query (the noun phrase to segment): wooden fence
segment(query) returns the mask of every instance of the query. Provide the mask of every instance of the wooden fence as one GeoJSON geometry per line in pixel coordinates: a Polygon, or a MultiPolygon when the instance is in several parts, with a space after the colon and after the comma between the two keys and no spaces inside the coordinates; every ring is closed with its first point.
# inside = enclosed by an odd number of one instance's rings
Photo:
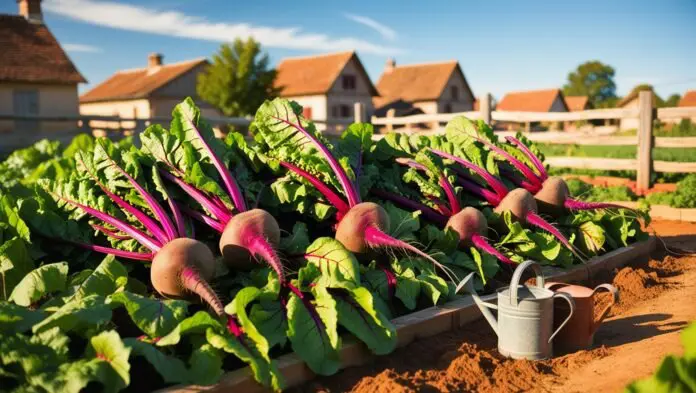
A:
{"type": "MultiPolygon", "coordinates": [[[[554,167],[607,170],[636,170],[638,188],[649,188],[651,176],[654,172],[666,172],[677,173],[696,172],[696,162],[678,162],[656,161],[652,158],[653,148],[696,147],[696,137],[671,137],[655,138],[653,134],[655,120],[669,120],[685,118],[696,118],[696,107],[663,108],[653,109],[651,92],[640,92],[639,97],[639,107],[632,109],[619,108],[613,109],[599,109],[574,112],[530,112],[492,111],[491,94],[482,95],[479,111],[439,114],[421,114],[394,118],[392,110],[387,117],[367,119],[365,107],[360,103],[354,103],[354,119],[331,121],[313,120],[331,132],[336,131],[353,121],[358,122],[368,121],[387,130],[393,130],[395,126],[406,126],[406,132],[410,132],[410,126],[416,124],[429,124],[434,132],[441,132],[440,126],[457,116],[465,116],[471,119],[481,119],[490,124],[494,122],[508,122],[528,124],[534,122],[568,122],[592,120],[618,120],[628,118],[639,118],[638,136],[621,137],[574,132],[532,132],[525,135],[531,140],[551,144],[608,145],[637,145],[636,159],[593,158],[579,157],[547,157],[547,162],[554,167]]],[[[43,138],[63,140],[67,141],[79,133],[104,135],[117,139],[125,135],[136,135],[152,123],[169,124],[170,117],[158,117],[146,119],[106,116],[68,116],[56,117],[16,116],[0,115],[0,121],[65,122],[64,131],[34,132],[18,132],[0,133],[0,154],[27,145],[43,138]]],[[[251,118],[218,117],[206,119],[214,127],[232,125],[246,128],[250,124],[251,118]]]]}
{"type": "MultiPolygon", "coordinates": [[[[617,120],[636,117],[639,121],[637,136],[622,137],[580,132],[532,132],[524,135],[531,140],[551,144],[606,145],[637,145],[636,159],[593,158],[589,157],[547,157],[548,164],[554,167],[607,170],[637,170],[637,188],[649,189],[651,176],[655,172],[685,173],[696,172],[696,154],[693,162],[678,162],[656,161],[652,158],[653,148],[658,147],[664,148],[687,147],[696,148],[696,137],[667,137],[655,138],[653,134],[656,118],[661,121],[688,118],[696,118],[696,107],[682,107],[653,109],[652,104],[652,94],[648,92],[639,92],[639,108],[598,109],[573,112],[531,112],[491,111],[491,94],[484,94],[479,111],[442,114],[422,114],[400,117],[387,116],[382,118],[372,117],[372,124],[391,130],[396,126],[405,126],[408,133],[413,124],[430,124],[432,131],[421,132],[425,134],[442,132],[440,124],[448,121],[457,116],[465,116],[471,119],[482,119],[488,123],[495,122],[511,122],[528,124],[534,122],[568,122],[594,120],[617,120]]],[[[511,135],[515,133],[499,132],[500,136],[511,135]]]]}
{"type": "MultiPolygon", "coordinates": [[[[0,128],[0,154],[6,154],[13,150],[27,146],[44,138],[64,142],[70,141],[74,136],[84,133],[96,136],[106,136],[116,140],[127,136],[136,135],[143,131],[152,124],[161,124],[167,127],[172,117],[134,118],[124,118],[116,116],[83,115],[71,116],[32,116],[4,115],[0,114],[0,124],[7,123],[11,126],[15,124],[23,124],[25,128],[4,132],[0,128]]],[[[335,120],[328,121],[320,120],[313,121],[329,133],[336,133],[342,131],[344,127],[353,122],[366,117],[363,105],[356,105],[355,119],[335,120]]],[[[214,128],[219,129],[229,126],[234,126],[246,129],[251,123],[252,117],[206,117],[206,121],[214,128]]]]}

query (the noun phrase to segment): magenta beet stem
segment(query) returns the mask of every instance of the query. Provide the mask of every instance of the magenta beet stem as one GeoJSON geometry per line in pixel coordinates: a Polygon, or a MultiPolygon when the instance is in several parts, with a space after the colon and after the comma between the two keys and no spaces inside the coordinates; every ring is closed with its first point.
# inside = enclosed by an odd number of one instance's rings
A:
{"type": "Polygon", "coordinates": [[[516,264],[489,243],[485,238],[478,234],[473,234],[471,237],[471,241],[476,248],[485,252],[495,257],[502,262],[508,264],[516,264]]]}

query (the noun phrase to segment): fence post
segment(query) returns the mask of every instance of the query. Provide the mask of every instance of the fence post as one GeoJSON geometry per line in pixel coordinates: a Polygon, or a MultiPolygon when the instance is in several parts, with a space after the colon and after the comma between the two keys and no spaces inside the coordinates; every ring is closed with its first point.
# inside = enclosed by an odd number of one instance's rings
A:
{"type": "Polygon", "coordinates": [[[479,108],[483,121],[490,126],[492,126],[491,123],[492,119],[491,115],[492,109],[491,111],[492,105],[492,97],[490,93],[485,93],[481,98],[479,104],[479,108]]]}
{"type": "MultiPolygon", "coordinates": [[[[393,108],[387,110],[386,115],[387,119],[393,119],[395,116],[395,109],[393,108]]],[[[393,124],[390,123],[386,125],[386,129],[388,133],[389,132],[393,131],[393,124]]]]}
{"type": "Polygon", "coordinates": [[[650,188],[651,179],[653,171],[652,151],[654,143],[653,132],[654,112],[652,102],[652,91],[641,91],[639,94],[639,116],[638,137],[637,160],[637,189],[642,190],[646,190],[650,188]]]}
{"type": "Polygon", "coordinates": [[[355,102],[354,105],[354,122],[357,123],[363,123],[366,121],[366,117],[365,108],[364,104],[360,102],[355,102]]]}

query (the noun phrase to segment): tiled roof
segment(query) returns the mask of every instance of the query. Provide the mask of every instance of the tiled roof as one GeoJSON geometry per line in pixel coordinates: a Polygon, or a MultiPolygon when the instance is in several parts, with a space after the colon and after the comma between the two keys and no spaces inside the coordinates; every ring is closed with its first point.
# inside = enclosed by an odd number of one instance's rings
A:
{"type": "Polygon", "coordinates": [[[47,27],[41,23],[32,23],[21,16],[0,14],[0,81],[17,82],[68,84],[85,83],[85,79],[76,68],[47,27]]]}
{"type": "Polygon", "coordinates": [[[496,105],[496,110],[507,111],[547,112],[550,111],[554,102],[559,95],[564,106],[567,107],[560,89],[547,89],[545,90],[540,90],[513,92],[506,94],[500,102],[496,105]]]}
{"type": "Polygon", "coordinates": [[[199,66],[207,63],[207,60],[202,58],[192,60],[147,68],[119,71],[106,80],[85,93],[80,98],[81,103],[143,98],[149,96],[159,88],[199,66]]]}
{"type": "Polygon", "coordinates": [[[696,90],[690,90],[685,93],[685,94],[681,99],[679,102],[679,106],[682,107],[689,107],[696,106],[696,90]]]}
{"type": "Polygon", "coordinates": [[[305,57],[287,58],[282,60],[277,68],[277,76],[274,85],[281,89],[281,97],[325,94],[329,91],[345,66],[353,59],[357,62],[358,67],[369,85],[372,94],[377,95],[376,91],[355,52],[350,51],[305,57]]]}
{"type": "MultiPolygon", "coordinates": [[[[412,102],[435,100],[439,99],[445,87],[453,72],[457,71],[461,73],[461,70],[457,61],[450,61],[448,62],[438,63],[418,64],[398,66],[382,74],[376,85],[380,97],[374,100],[376,106],[380,106],[396,100],[402,100],[412,102]]],[[[464,77],[465,83],[469,92],[471,91],[464,77]]]]}
{"type": "Polygon", "coordinates": [[[581,111],[585,110],[588,104],[589,98],[588,96],[565,96],[566,105],[570,111],[581,111]]]}

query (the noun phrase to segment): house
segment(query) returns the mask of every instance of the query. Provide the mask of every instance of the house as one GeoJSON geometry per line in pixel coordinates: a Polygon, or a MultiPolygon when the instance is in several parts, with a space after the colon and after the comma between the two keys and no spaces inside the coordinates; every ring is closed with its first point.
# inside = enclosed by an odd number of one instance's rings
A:
{"type": "MultiPolygon", "coordinates": [[[[639,96],[640,90],[635,89],[620,100],[618,102],[616,106],[618,108],[633,109],[639,109],[639,96]]],[[[631,118],[622,118],[619,123],[619,128],[622,130],[638,129],[639,125],[639,121],[638,117],[633,117],[631,118]]],[[[652,102],[653,108],[657,100],[654,91],[652,94],[652,102]]]]}
{"type": "Polygon", "coordinates": [[[567,108],[571,112],[583,111],[586,110],[591,109],[592,105],[590,104],[588,96],[565,96],[565,100],[567,108]]]}
{"type": "Polygon", "coordinates": [[[495,110],[502,111],[542,112],[568,112],[569,110],[563,95],[560,89],[546,89],[542,90],[538,90],[522,91],[507,93],[497,105],[495,110]]]}
{"type": "MultiPolygon", "coordinates": [[[[544,89],[542,90],[519,91],[507,93],[498,103],[496,107],[496,111],[544,112],[568,112],[569,109],[561,89],[544,89]]],[[[513,123],[498,123],[503,128],[513,129],[519,126],[513,123]]],[[[539,124],[535,122],[526,124],[526,130],[530,130],[533,124],[539,124]]],[[[559,126],[555,124],[554,128],[559,126]]]]}
{"type": "Polygon", "coordinates": [[[80,96],[80,112],[84,115],[118,116],[122,118],[132,119],[136,118],[147,119],[157,117],[170,118],[173,107],[187,97],[192,97],[200,107],[203,116],[216,117],[220,116],[219,112],[211,105],[198,98],[196,91],[197,77],[210,62],[202,58],[168,64],[163,64],[163,55],[154,52],[148,56],[147,67],[127,70],[118,71],[104,81],[80,96]]]}
{"type": "Polygon", "coordinates": [[[696,90],[688,90],[680,100],[678,106],[681,107],[696,107],[696,90]]]}
{"type": "MultiPolygon", "coordinates": [[[[372,98],[377,92],[360,60],[354,51],[333,53],[313,56],[286,58],[281,61],[277,68],[277,75],[274,86],[280,89],[280,96],[297,102],[304,107],[304,117],[321,122],[336,122],[343,123],[352,121],[354,117],[354,104],[358,102],[362,103],[368,117],[373,113],[372,98]]],[[[326,130],[325,124],[317,124],[317,129],[326,130]]]]}
{"type": "Polygon", "coordinates": [[[475,98],[458,62],[454,61],[435,63],[416,64],[397,66],[393,59],[388,59],[385,68],[376,85],[379,96],[375,97],[373,101],[378,113],[383,112],[393,107],[402,112],[407,112],[402,106],[406,102],[426,114],[443,113],[453,113],[473,110],[475,98]]]}
{"type": "MultiPolygon", "coordinates": [[[[696,107],[696,90],[688,90],[680,100],[678,106],[681,107],[696,107]]],[[[692,122],[696,123],[696,116],[692,116],[691,119],[692,122]]]]}
{"type": "MultiPolygon", "coordinates": [[[[18,0],[19,15],[0,15],[0,115],[60,117],[58,116],[78,116],[78,84],[87,82],[66,54],[59,43],[44,23],[40,0],[18,0]]],[[[29,133],[57,131],[77,128],[77,123],[55,122],[42,122],[24,119],[0,121],[0,133],[12,131],[27,133],[26,143],[30,143],[32,139],[29,133]]]]}

